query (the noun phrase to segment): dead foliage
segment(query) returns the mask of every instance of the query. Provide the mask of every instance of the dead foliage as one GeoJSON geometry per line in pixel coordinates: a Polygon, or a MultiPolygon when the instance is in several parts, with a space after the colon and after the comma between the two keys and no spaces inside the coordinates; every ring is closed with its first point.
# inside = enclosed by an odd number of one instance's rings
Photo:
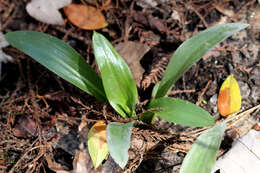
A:
{"type": "MultiPolygon", "coordinates": [[[[44,172],[62,170],[69,172],[76,167],[77,160],[82,157],[89,161],[89,157],[84,147],[86,140],[85,136],[90,126],[99,120],[103,120],[107,122],[116,121],[125,122],[122,118],[115,113],[110,106],[104,106],[90,96],[62,80],[17,50],[9,47],[3,50],[16,59],[14,63],[3,64],[3,76],[0,82],[0,170],[4,172],[44,172]]],[[[84,3],[100,9],[106,18],[108,26],[100,31],[115,45],[129,41],[149,46],[140,54],[141,64],[137,63],[142,74],[141,89],[148,90],[161,79],[171,56],[179,45],[185,40],[205,29],[216,24],[232,22],[247,22],[253,25],[258,18],[256,12],[257,1],[253,0],[246,1],[230,0],[213,1],[203,0],[150,1],[137,1],[119,0],[109,1],[98,0],[98,1],[84,1],[84,3]],[[248,18],[247,11],[254,12],[255,16],[248,18]]],[[[201,61],[185,74],[169,94],[177,97],[184,98],[198,104],[219,118],[217,113],[214,109],[214,101],[213,97],[217,92],[224,76],[231,72],[237,73],[246,88],[250,88],[250,93],[244,101],[243,111],[237,116],[232,116],[228,119],[219,119],[218,122],[229,121],[229,131],[234,127],[239,131],[238,135],[231,135],[236,137],[243,134],[255,124],[255,119],[259,113],[259,81],[257,77],[259,73],[259,32],[256,32],[259,26],[253,26],[249,32],[245,31],[241,33],[239,37],[231,37],[241,41],[234,43],[230,40],[221,44],[203,57],[201,61]],[[208,100],[208,104],[203,104],[202,99],[208,100]]],[[[125,172],[140,172],[144,170],[152,172],[177,171],[185,155],[198,135],[207,128],[188,128],[159,120],[152,126],[139,121],[133,131],[131,147],[129,152],[130,158],[125,172]]],[[[63,26],[52,26],[41,23],[29,17],[24,10],[25,4],[30,1],[8,0],[0,0],[0,30],[5,33],[16,30],[31,30],[48,33],[58,37],[72,46],[95,68],[95,64],[91,44],[92,32],[79,29],[68,22],[63,26]]],[[[123,172],[109,157],[100,170],[104,172],[111,170],[115,172],[123,172]]],[[[89,169],[93,171],[91,163],[87,162],[89,169]]],[[[147,103],[146,99],[139,107],[141,107],[147,103]]],[[[83,1],[74,1],[78,3],[83,3],[83,1]]],[[[145,93],[140,97],[146,97],[145,93]]]]}

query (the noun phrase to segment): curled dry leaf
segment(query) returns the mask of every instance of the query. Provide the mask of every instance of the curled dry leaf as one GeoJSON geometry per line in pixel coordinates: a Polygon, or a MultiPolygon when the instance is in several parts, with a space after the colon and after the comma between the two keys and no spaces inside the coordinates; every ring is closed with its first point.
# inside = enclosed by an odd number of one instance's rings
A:
{"type": "Polygon", "coordinates": [[[64,8],[64,12],[68,18],[69,21],[78,27],[82,29],[90,30],[94,30],[103,28],[107,26],[108,24],[105,19],[104,15],[99,10],[94,7],[85,5],[75,4],[70,4],[64,8]]]}
{"type": "Polygon", "coordinates": [[[100,121],[93,125],[88,134],[88,148],[95,170],[101,164],[103,160],[107,157],[108,153],[108,146],[106,140],[106,126],[105,122],[101,121],[100,121]]]}
{"type": "Polygon", "coordinates": [[[223,116],[227,116],[238,111],[240,109],[241,105],[241,98],[240,89],[238,84],[236,80],[233,75],[229,75],[225,81],[223,83],[220,89],[219,95],[218,98],[218,107],[219,113],[223,116]]]}
{"type": "Polygon", "coordinates": [[[26,10],[30,16],[31,16],[37,20],[42,22],[45,23],[55,25],[63,25],[64,23],[64,21],[58,9],[62,8],[67,5],[71,3],[71,0],[32,0],[31,2],[26,5],[26,10]]]}

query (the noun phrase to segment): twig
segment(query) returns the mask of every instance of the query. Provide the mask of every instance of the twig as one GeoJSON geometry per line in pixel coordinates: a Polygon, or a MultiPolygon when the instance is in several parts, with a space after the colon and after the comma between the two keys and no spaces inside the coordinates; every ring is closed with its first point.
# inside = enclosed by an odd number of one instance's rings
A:
{"type": "Polygon", "coordinates": [[[255,110],[260,108],[260,104],[258,105],[253,107],[243,112],[239,113],[240,114],[235,113],[229,116],[224,122],[229,123],[230,123],[229,127],[231,125],[233,125],[239,122],[240,121],[242,120],[240,119],[247,117],[245,116],[249,116],[254,110],[255,112],[255,110]],[[235,122],[233,122],[231,123],[232,119],[233,120],[236,119],[235,122]]]}
{"type": "MultiPolygon", "coordinates": [[[[240,121],[247,116],[249,116],[251,113],[260,108],[260,104],[258,105],[253,107],[243,112],[239,113],[240,114],[235,113],[231,115],[226,119],[222,121],[217,122],[216,124],[225,123],[229,124],[228,125],[228,127],[234,126],[234,124],[236,124],[240,121]],[[233,120],[235,120],[233,119],[238,119],[234,122],[231,121],[233,120]]],[[[192,137],[194,135],[198,136],[199,135],[204,131],[212,127],[213,126],[208,126],[210,127],[205,127],[194,131],[190,133],[192,137]]]]}
{"type": "Polygon", "coordinates": [[[195,89],[191,89],[189,90],[180,90],[170,91],[168,94],[168,95],[172,95],[184,93],[193,93],[197,91],[195,89]]]}
{"type": "Polygon", "coordinates": [[[17,162],[12,168],[9,172],[10,173],[14,173],[15,169],[22,161],[27,155],[28,153],[32,151],[41,147],[43,146],[41,145],[39,146],[37,146],[32,148],[26,152],[24,154],[17,162]]]}
{"type": "Polygon", "coordinates": [[[202,92],[200,93],[197,103],[196,101],[196,105],[200,105],[201,103],[202,98],[208,88],[212,81],[210,80],[209,80],[206,85],[205,88],[203,88],[202,92]]]}

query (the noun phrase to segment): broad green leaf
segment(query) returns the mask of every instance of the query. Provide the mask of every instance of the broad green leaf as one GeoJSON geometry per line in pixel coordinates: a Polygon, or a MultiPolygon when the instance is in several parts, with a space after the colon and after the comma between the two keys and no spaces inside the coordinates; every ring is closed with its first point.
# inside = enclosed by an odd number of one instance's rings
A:
{"type": "Polygon", "coordinates": [[[88,134],[88,149],[95,169],[99,167],[100,164],[102,164],[102,162],[107,156],[109,152],[108,151],[108,146],[106,140],[106,124],[103,122],[105,121],[100,121],[98,122],[92,126],[88,134]]]}
{"type": "Polygon", "coordinates": [[[55,73],[62,78],[97,98],[101,101],[106,101],[106,98],[101,79],[86,61],[71,47],[67,44],[60,40],[50,35],[38,32],[28,31],[18,31],[14,32],[6,33],[5,37],[10,44],[14,47],[20,50],[31,57],[51,71],[55,73]]]}
{"type": "Polygon", "coordinates": [[[168,121],[188,126],[194,126],[198,127],[207,126],[215,124],[214,118],[206,111],[203,109],[199,107],[194,104],[184,100],[175,98],[164,97],[162,98],[156,99],[154,100],[148,105],[149,111],[154,112],[155,114],[168,121]]]}
{"type": "Polygon", "coordinates": [[[98,65],[100,70],[105,91],[108,100],[112,106],[119,114],[125,118],[128,116],[131,116],[135,114],[135,107],[137,100],[137,90],[136,85],[132,77],[131,72],[129,68],[125,62],[106,38],[100,34],[94,31],[93,40],[93,44],[95,56],[98,65]]]}
{"type": "Polygon", "coordinates": [[[156,115],[155,117],[154,112],[147,111],[147,112],[142,113],[139,118],[140,121],[150,124],[153,124],[156,119],[156,115]]]}
{"type": "Polygon", "coordinates": [[[218,98],[218,109],[221,115],[223,116],[227,116],[238,111],[241,107],[241,103],[242,97],[241,99],[240,89],[238,84],[236,80],[233,75],[229,75],[225,81],[223,83],[220,89],[219,95],[218,98]]]}
{"type": "Polygon", "coordinates": [[[127,123],[126,124],[115,122],[111,122],[113,123],[108,124],[107,129],[107,141],[110,154],[116,163],[123,169],[127,163],[128,159],[128,150],[130,147],[130,143],[132,130],[133,126],[133,122],[127,123]]]}
{"type": "Polygon", "coordinates": [[[180,173],[210,173],[212,168],[215,164],[216,158],[217,153],[220,146],[222,137],[226,128],[226,124],[220,124],[211,128],[204,132],[200,135],[192,146],[192,147],[184,159],[184,160],[181,167],[180,173]]]}
{"type": "Polygon", "coordinates": [[[237,23],[232,23],[228,24],[217,25],[212,27],[194,36],[183,43],[178,47],[170,61],[167,67],[164,75],[162,79],[155,95],[155,98],[159,98],[165,96],[175,83],[193,64],[201,58],[204,54],[215,46],[222,41],[233,34],[247,27],[249,24],[237,23]]]}

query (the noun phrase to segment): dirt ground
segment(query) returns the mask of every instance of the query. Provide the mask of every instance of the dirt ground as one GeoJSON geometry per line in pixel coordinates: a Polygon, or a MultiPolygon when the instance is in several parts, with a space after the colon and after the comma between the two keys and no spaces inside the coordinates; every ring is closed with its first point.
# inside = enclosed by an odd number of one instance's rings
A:
{"type": "MultiPolygon", "coordinates": [[[[202,0],[110,0],[96,0],[77,1],[73,3],[83,3],[96,6],[101,9],[108,23],[107,27],[98,31],[107,37],[115,47],[120,47],[122,43],[132,42],[134,49],[137,44],[143,45],[139,52],[135,52],[136,56],[131,56],[130,45],[125,54],[130,57],[129,62],[135,62],[132,68],[137,69],[134,73],[137,83],[140,97],[136,112],[141,113],[144,106],[149,98],[153,87],[160,79],[173,53],[182,42],[201,31],[214,25],[235,22],[241,22],[251,24],[248,28],[229,38],[210,51],[198,62],[178,81],[169,94],[169,96],[188,100],[202,107],[213,115],[218,122],[229,121],[229,127],[220,152],[225,152],[231,147],[232,141],[246,133],[250,129],[259,121],[260,81],[260,3],[256,0],[222,0],[218,1],[202,0]],[[242,106],[238,114],[241,118],[236,120],[220,118],[217,108],[217,97],[221,84],[229,74],[233,74],[239,83],[242,96],[242,106]],[[110,4],[105,7],[101,4],[110,4]]],[[[18,50],[9,46],[2,49],[5,53],[13,57],[13,61],[2,64],[0,84],[0,172],[58,172],[62,170],[66,172],[72,171],[77,160],[81,159],[83,150],[85,163],[88,167],[88,172],[95,172],[86,148],[87,133],[89,128],[99,120],[124,122],[122,118],[107,105],[103,105],[94,98],[60,78],[18,50]]],[[[191,128],[178,125],[159,119],[152,125],[139,122],[133,130],[131,147],[129,151],[129,161],[124,171],[120,169],[109,156],[97,172],[157,172],[178,172],[183,159],[196,138],[205,128],[191,128]]],[[[0,0],[0,31],[4,33],[19,30],[30,30],[48,33],[61,39],[77,50],[93,68],[97,70],[91,43],[91,38],[93,31],[79,29],[68,21],[62,26],[44,24],[30,17],[24,8],[30,0],[0,0]]],[[[64,12],[60,10],[65,18],[64,12]]]]}

